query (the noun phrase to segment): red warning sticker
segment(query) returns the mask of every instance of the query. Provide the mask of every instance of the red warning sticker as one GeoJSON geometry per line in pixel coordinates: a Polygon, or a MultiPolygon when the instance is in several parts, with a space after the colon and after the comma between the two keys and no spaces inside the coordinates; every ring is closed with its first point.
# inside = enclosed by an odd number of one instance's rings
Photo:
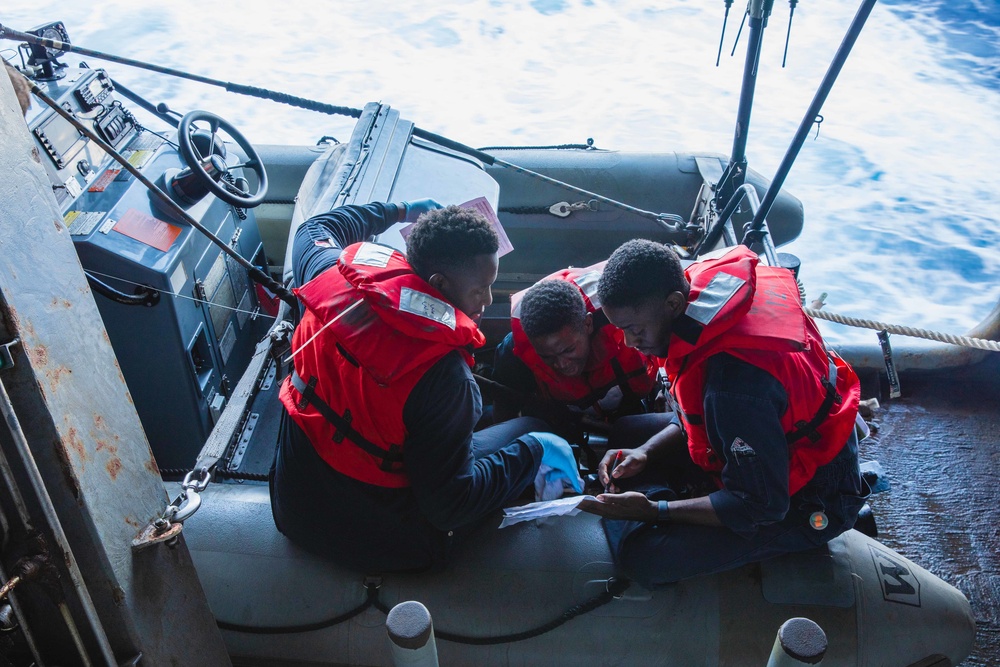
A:
{"type": "Polygon", "coordinates": [[[118,232],[165,252],[169,249],[181,231],[180,227],[160,220],[135,209],[128,209],[115,225],[113,229],[118,232]]]}
{"type": "Polygon", "coordinates": [[[112,181],[120,174],[121,170],[119,169],[108,169],[95,180],[88,189],[89,192],[103,192],[112,181]]]}

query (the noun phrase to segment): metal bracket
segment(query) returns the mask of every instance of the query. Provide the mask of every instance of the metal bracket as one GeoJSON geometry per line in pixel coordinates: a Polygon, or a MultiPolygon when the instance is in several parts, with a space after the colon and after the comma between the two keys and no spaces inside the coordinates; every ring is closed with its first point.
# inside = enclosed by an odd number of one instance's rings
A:
{"type": "Polygon", "coordinates": [[[890,398],[897,398],[901,397],[901,387],[899,377],[895,366],[889,339],[889,333],[886,329],[878,332],[878,338],[882,351],[889,383],[890,387],[890,398]]]}
{"type": "Polygon", "coordinates": [[[594,211],[598,211],[598,204],[597,200],[592,199],[588,201],[582,201],[571,204],[565,201],[559,202],[549,207],[549,213],[558,217],[567,217],[572,213],[576,211],[581,211],[585,210],[594,211]]]}
{"type": "Polygon", "coordinates": [[[259,413],[251,413],[248,418],[240,437],[237,447],[227,467],[231,471],[236,471],[242,462],[250,443],[255,428],[259,419],[259,413]]]}
{"type": "Polygon", "coordinates": [[[17,338],[8,343],[0,344],[0,370],[4,370],[15,366],[13,355],[11,348],[16,345],[20,344],[20,340],[17,338]]]}
{"type": "Polygon", "coordinates": [[[133,539],[131,544],[133,551],[138,551],[159,543],[174,540],[181,532],[183,528],[183,523],[169,523],[162,519],[159,519],[149,524],[133,539]]]}

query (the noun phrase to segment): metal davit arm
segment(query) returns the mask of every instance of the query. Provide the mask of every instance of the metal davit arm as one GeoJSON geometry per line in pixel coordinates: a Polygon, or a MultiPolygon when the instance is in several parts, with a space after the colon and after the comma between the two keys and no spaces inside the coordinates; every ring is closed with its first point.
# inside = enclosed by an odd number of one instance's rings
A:
{"type": "MultiPolygon", "coordinates": [[[[751,184],[745,183],[734,191],[733,195],[697,249],[696,256],[703,250],[712,248],[724,233],[731,238],[732,245],[736,243],[735,232],[731,225],[732,217],[742,203],[746,201],[752,213],[756,216],[761,206],[755,187],[751,184]]],[[[753,242],[760,242],[763,246],[765,255],[769,264],[773,266],[778,266],[777,253],[771,236],[767,226],[766,221],[762,221],[761,227],[753,237],[748,229],[742,243],[749,246],[753,242]]]]}

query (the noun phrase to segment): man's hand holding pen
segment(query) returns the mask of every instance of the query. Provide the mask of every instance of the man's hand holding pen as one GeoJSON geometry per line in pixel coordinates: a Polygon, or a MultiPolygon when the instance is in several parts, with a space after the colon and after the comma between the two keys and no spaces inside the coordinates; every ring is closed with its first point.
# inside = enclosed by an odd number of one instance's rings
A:
{"type": "Polygon", "coordinates": [[[616,519],[633,519],[645,521],[656,521],[657,504],[648,500],[643,494],[635,492],[624,492],[615,485],[615,481],[634,476],[644,469],[648,460],[645,450],[641,448],[634,449],[610,450],[606,453],[598,467],[598,479],[605,489],[604,493],[598,495],[596,500],[582,500],[579,509],[598,515],[616,519]]]}
{"type": "Polygon", "coordinates": [[[610,491],[611,477],[613,476],[615,468],[618,466],[622,459],[623,451],[619,449],[616,453],[612,463],[610,467],[610,471],[607,478],[604,483],[604,493],[609,493],[610,491]]]}
{"type": "Polygon", "coordinates": [[[637,474],[644,469],[647,463],[647,454],[641,449],[632,449],[609,450],[598,466],[598,478],[607,493],[621,493],[620,489],[615,485],[614,481],[631,477],[637,474]]]}

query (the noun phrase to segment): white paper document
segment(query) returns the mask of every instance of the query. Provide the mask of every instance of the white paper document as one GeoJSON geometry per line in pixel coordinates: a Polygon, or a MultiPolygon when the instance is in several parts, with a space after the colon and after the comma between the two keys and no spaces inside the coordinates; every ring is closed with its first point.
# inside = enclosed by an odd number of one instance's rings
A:
{"type": "MultiPolygon", "coordinates": [[[[479,197],[458,205],[462,208],[466,208],[475,210],[481,213],[491,225],[497,233],[499,242],[498,253],[498,257],[502,257],[514,249],[497,215],[489,201],[486,197],[479,197]]],[[[404,240],[408,237],[412,230],[415,223],[410,223],[399,230],[400,234],[404,240]]]]}
{"type": "Polygon", "coordinates": [[[521,506],[513,507],[504,509],[504,517],[499,528],[503,528],[527,520],[556,516],[572,516],[580,512],[579,505],[584,499],[597,500],[593,495],[577,495],[559,498],[554,500],[537,502],[521,506]]]}

